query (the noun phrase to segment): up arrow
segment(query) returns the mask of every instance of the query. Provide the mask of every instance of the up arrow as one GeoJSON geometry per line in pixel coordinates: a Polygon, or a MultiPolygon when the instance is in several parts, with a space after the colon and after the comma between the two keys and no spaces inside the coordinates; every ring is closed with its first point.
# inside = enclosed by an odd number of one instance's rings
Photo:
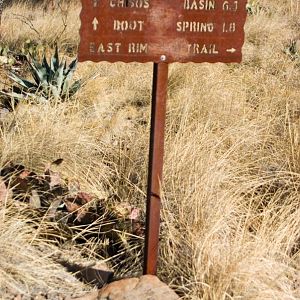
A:
{"type": "Polygon", "coordinates": [[[92,26],[93,24],[93,30],[96,31],[99,23],[96,17],[93,19],[92,26]]]}
{"type": "Polygon", "coordinates": [[[98,7],[99,3],[99,0],[93,0],[93,7],[98,7]]]}
{"type": "Polygon", "coordinates": [[[225,50],[230,53],[235,53],[236,51],[236,49],[234,48],[229,49],[225,50]]]}

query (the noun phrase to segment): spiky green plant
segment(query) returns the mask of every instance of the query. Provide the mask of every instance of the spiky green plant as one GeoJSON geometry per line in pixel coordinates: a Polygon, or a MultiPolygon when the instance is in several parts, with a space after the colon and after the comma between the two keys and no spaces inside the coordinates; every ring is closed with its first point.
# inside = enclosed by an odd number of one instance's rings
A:
{"type": "Polygon", "coordinates": [[[60,61],[57,46],[55,52],[48,64],[45,54],[41,62],[38,61],[30,56],[27,56],[27,61],[29,65],[31,74],[34,81],[30,81],[13,72],[8,73],[8,77],[15,83],[9,91],[5,90],[0,91],[0,94],[15,100],[17,103],[23,100],[27,100],[40,102],[44,102],[54,100],[66,100],[73,96],[82,86],[83,82],[81,79],[77,80],[72,83],[72,78],[77,66],[77,59],[73,60],[68,66],[66,60],[60,61]]]}

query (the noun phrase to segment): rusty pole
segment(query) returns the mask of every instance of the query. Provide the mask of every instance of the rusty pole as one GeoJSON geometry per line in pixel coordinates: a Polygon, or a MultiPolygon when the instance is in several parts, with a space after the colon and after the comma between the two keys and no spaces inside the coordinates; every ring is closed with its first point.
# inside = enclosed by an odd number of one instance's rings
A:
{"type": "Polygon", "coordinates": [[[160,193],[162,179],[163,165],[164,142],[166,111],[167,88],[168,82],[168,63],[155,63],[153,71],[152,105],[151,110],[151,126],[150,137],[149,158],[148,179],[147,200],[146,223],[145,249],[144,258],[144,274],[156,275],[157,270],[158,252],[160,221],[161,198],[160,193]]]}

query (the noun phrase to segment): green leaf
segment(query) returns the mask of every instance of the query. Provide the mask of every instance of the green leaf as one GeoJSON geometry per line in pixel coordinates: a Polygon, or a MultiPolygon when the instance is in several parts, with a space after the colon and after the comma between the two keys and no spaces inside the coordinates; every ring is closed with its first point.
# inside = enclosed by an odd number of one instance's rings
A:
{"type": "Polygon", "coordinates": [[[61,94],[62,89],[64,80],[65,78],[64,73],[63,75],[64,69],[64,65],[65,64],[61,63],[56,73],[55,74],[55,81],[59,94],[61,94]]]}
{"type": "Polygon", "coordinates": [[[70,97],[74,95],[74,94],[78,92],[78,90],[83,86],[83,82],[80,78],[79,80],[75,81],[72,85],[69,90],[69,95],[70,97]]]}
{"type": "Polygon", "coordinates": [[[71,62],[68,68],[65,68],[65,75],[68,76],[70,72],[71,73],[73,74],[76,69],[78,61],[77,57],[76,59],[71,62]]]}
{"type": "Polygon", "coordinates": [[[46,58],[45,54],[44,52],[42,65],[45,69],[46,67],[47,72],[50,73],[50,69],[51,70],[46,58]]]}
{"type": "Polygon", "coordinates": [[[48,80],[47,79],[47,69],[37,62],[38,61],[32,60],[34,62],[29,62],[30,65],[32,70],[32,74],[35,81],[38,86],[43,84],[47,84],[48,80]]]}
{"type": "Polygon", "coordinates": [[[56,45],[55,53],[51,60],[51,68],[55,73],[56,71],[59,67],[59,61],[58,48],[56,45]]]}
{"type": "Polygon", "coordinates": [[[59,99],[60,95],[60,92],[58,88],[56,88],[58,87],[54,85],[50,85],[51,95],[53,95],[53,96],[56,100],[59,99]]]}
{"type": "Polygon", "coordinates": [[[12,92],[8,92],[0,91],[0,94],[8,96],[12,98],[18,99],[20,100],[24,100],[25,98],[26,97],[22,94],[12,92]]]}
{"type": "Polygon", "coordinates": [[[13,73],[11,73],[7,76],[11,79],[26,89],[31,89],[29,90],[35,91],[37,88],[37,86],[33,83],[21,77],[20,77],[17,75],[13,73]]]}
{"type": "Polygon", "coordinates": [[[74,73],[76,69],[77,63],[77,59],[73,60],[75,61],[72,61],[68,68],[67,72],[65,73],[65,77],[62,91],[65,95],[67,93],[70,86],[70,83],[72,79],[74,73]]]}

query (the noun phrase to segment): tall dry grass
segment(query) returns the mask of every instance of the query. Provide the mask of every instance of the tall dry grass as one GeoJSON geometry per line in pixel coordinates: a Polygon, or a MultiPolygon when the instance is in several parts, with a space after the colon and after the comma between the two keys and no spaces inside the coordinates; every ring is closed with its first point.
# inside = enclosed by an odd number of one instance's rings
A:
{"type": "MultiPolygon", "coordinates": [[[[177,290],[184,299],[300,299],[299,275],[300,199],[300,141],[299,60],[290,58],[284,51],[290,44],[290,40],[299,38],[298,24],[291,11],[294,1],[260,1],[263,9],[247,19],[243,63],[239,65],[209,64],[173,64],[170,69],[163,193],[163,210],[159,276],[177,290]]],[[[1,162],[13,160],[38,170],[43,168],[45,162],[61,157],[65,158],[64,177],[79,177],[85,189],[105,199],[110,206],[111,196],[140,207],[144,207],[145,198],[150,96],[151,92],[151,64],[101,64],[82,63],[76,76],[84,76],[93,72],[98,74],[97,79],[91,80],[72,103],[66,104],[39,106],[22,105],[7,120],[1,130],[1,162]]],[[[45,40],[53,40],[60,31],[61,14],[43,17],[37,8],[33,11],[24,4],[15,5],[7,11],[4,19],[3,36],[8,43],[21,40],[32,33],[25,25],[17,32],[11,30],[16,21],[12,13],[32,15],[33,22],[45,40]]],[[[60,42],[76,45],[79,7],[75,6],[69,13],[72,17],[60,42]]],[[[128,268],[121,272],[129,274],[137,271],[128,262],[128,268]]],[[[0,225],[3,231],[9,226],[5,223],[0,225]]]]}
{"type": "Polygon", "coordinates": [[[0,241],[1,239],[0,250],[1,254],[0,261],[0,295],[1,299],[13,299],[18,295],[23,295],[29,299],[33,295],[48,293],[48,297],[55,300],[62,293],[66,296],[82,296],[87,288],[59,265],[53,261],[52,257],[61,251],[56,248],[45,240],[38,238],[36,232],[40,225],[38,221],[34,221],[33,218],[25,218],[24,214],[20,214],[19,209],[13,205],[1,204],[0,215],[1,226],[0,227],[0,241]]]}
{"type": "Polygon", "coordinates": [[[300,8],[300,4],[298,0],[291,0],[290,3],[290,5],[291,13],[296,15],[299,14],[300,8]]]}
{"type": "Polygon", "coordinates": [[[56,43],[67,51],[76,51],[77,44],[79,40],[79,15],[80,9],[79,5],[80,1],[76,0],[77,1],[60,1],[61,5],[52,10],[50,7],[45,10],[45,5],[28,5],[33,1],[16,1],[12,6],[8,6],[5,10],[2,17],[3,22],[0,29],[1,35],[1,41],[10,46],[11,49],[20,49],[23,45],[25,41],[29,40],[37,44],[54,46],[56,43]]]}

